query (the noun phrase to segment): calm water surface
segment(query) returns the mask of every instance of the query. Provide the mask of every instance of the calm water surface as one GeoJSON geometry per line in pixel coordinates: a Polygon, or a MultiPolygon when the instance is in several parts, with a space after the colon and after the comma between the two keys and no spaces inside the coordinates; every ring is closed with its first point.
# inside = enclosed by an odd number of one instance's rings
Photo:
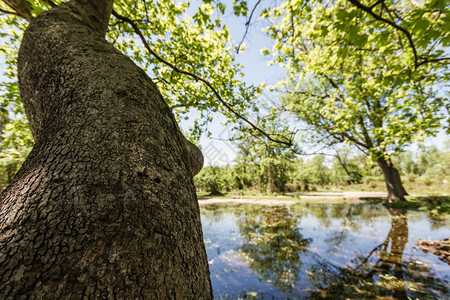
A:
{"type": "Polygon", "coordinates": [[[290,299],[300,298],[381,299],[448,299],[450,294],[450,266],[433,255],[421,251],[416,245],[419,239],[442,239],[450,237],[450,219],[431,217],[427,212],[388,209],[381,205],[359,204],[298,204],[287,206],[268,206],[248,204],[214,204],[201,206],[202,222],[215,299],[227,298],[290,299]]]}

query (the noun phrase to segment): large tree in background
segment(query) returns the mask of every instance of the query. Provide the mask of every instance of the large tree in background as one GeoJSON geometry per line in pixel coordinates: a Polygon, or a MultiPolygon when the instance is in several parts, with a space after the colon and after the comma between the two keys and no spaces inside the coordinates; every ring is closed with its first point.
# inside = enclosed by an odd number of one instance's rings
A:
{"type": "Polygon", "coordinates": [[[450,2],[442,0],[408,1],[369,1],[365,0],[307,1],[288,0],[282,3],[279,7],[264,11],[262,16],[270,19],[273,23],[267,31],[276,43],[272,50],[263,50],[267,54],[271,52],[275,57],[274,62],[287,68],[288,79],[282,83],[289,91],[285,97],[285,104],[299,119],[310,126],[320,140],[326,139],[331,144],[345,142],[352,144],[373,158],[383,171],[388,193],[388,201],[403,200],[406,193],[397,170],[392,162],[391,157],[413,142],[435,134],[448,114],[448,94],[445,87],[449,78],[449,59],[447,48],[450,44],[450,2]]]}
{"type": "Polygon", "coordinates": [[[22,40],[18,63],[20,94],[35,142],[33,149],[12,183],[0,196],[0,299],[30,298],[109,298],[152,299],[183,298],[204,299],[212,297],[209,274],[200,221],[200,217],[192,177],[201,169],[203,161],[200,151],[184,138],[169,107],[150,78],[129,58],[116,49],[104,39],[113,5],[113,0],[71,0],[35,17],[37,1],[7,0],[8,10],[31,21],[22,40]]]}

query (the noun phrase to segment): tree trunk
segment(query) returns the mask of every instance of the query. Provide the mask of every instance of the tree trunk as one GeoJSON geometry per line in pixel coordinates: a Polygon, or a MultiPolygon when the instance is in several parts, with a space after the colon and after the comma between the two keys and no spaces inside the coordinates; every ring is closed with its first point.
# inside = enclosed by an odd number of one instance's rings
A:
{"type": "Polygon", "coordinates": [[[279,192],[276,184],[276,168],[273,163],[269,163],[267,167],[267,193],[272,194],[279,192]]]}
{"type": "Polygon", "coordinates": [[[19,82],[24,105],[36,143],[28,158],[12,183],[0,197],[0,299],[36,298],[41,299],[91,298],[128,299],[213,298],[201,227],[199,209],[192,177],[201,168],[202,160],[201,153],[183,137],[170,110],[150,78],[127,57],[102,38],[113,0],[95,1],[79,0],[64,4],[42,14],[31,23],[25,34],[19,54],[19,82]]]}
{"type": "Polygon", "coordinates": [[[394,166],[392,162],[388,157],[388,159],[380,157],[377,162],[381,168],[383,172],[384,177],[388,193],[387,201],[388,203],[406,200],[404,196],[408,195],[402,184],[399,172],[394,166]]]}

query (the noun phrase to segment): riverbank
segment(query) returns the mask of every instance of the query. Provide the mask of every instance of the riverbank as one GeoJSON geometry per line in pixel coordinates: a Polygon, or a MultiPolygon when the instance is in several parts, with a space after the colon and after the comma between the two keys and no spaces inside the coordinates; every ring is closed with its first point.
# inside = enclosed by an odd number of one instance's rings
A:
{"type": "MultiPolygon", "coordinates": [[[[292,193],[285,195],[245,195],[241,196],[225,194],[216,196],[198,195],[198,201],[200,205],[227,203],[257,204],[262,205],[291,205],[301,202],[306,203],[382,203],[387,196],[385,192],[346,191],[341,192],[303,192],[292,193]]],[[[424,210],[437,214],[450,214],[450,195],[434,196],[429,196],[413,195],[407,197],[407,201],[405,201],[389,204],[390,207],[397,208],[404,208],[424,210]]]]}
{"type": "Polygon", "coordinates": [[[265,205],[294,204],[299,202],[318,203],[360,203],[364,202],[368,199],[381,199],[386,197],[386,193],[380,192],[347,191],[345,192],[328,192],[292,193],[288,195],[276,196],[261,195],[259,196],[234,196],[230,195],[212,196],[199,196],[199,204],[231,203],[232,202],[237,203],[258,204],[265,205]]]}

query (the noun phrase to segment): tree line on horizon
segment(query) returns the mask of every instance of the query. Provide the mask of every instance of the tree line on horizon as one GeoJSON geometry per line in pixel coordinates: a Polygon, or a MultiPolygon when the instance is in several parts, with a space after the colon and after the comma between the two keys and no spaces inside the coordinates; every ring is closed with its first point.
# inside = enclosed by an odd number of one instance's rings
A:
{"type": "MultiPolygon", "coordinates": [[[[348,187],[353,185],[355,189],[374,190],[385,190],[383,175],[380,169],[375,166],[365,155],[356,153],[347,147],[342,149],[336,155],[328,155],[318,154],[313,156],[301,157],[291,154],[290,157],[261,155],[245,153],[241,147],[234,164],[218,166],[214,165],[205,166],[193,179],[199,193],[203,195],[218,195],[228,193],[284,194],[288,192],[311,191],[348,187]]],[[[393,158],[407,187],[414,187],[415,191],[425,190],[429,193],[430,187],[445,193],[450,191],[450,148],[441,150],[435,146],[421,146],[416,151],[408,150],[393,158]]]]}

